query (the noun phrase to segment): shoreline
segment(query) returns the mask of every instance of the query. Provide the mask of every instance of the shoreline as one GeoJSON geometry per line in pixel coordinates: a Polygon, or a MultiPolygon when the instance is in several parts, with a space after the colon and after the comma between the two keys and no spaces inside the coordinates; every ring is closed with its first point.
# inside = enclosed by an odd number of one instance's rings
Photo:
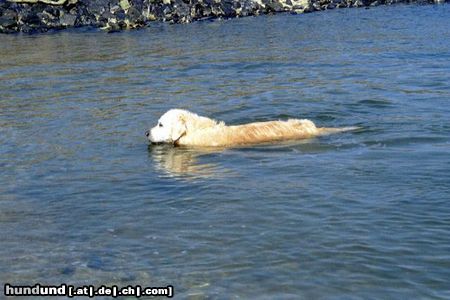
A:
{"type": "Polygon", "coordinates": [[[89,26],[103,29],[109,32],[145,27],[150,23],[156,21],[174,23],[189,23],[202,20],[221,18],[228,19],[233,18],[285,12],[296,14],[312,12],[338,8],[365,7],[403,3],[431,4],[446,2],[441,0],[90,0],[0,0],[0,33],[16,33],[20,32],[32,34],[68,28],[89,26]]]}

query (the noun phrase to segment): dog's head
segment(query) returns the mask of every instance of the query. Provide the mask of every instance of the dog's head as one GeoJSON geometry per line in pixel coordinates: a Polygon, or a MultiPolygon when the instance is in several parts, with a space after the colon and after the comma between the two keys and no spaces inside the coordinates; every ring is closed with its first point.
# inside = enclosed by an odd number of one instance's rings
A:
{"type": "MultiPolygon", "coordinates": [[[[155,143],[170,143],[175,144],[184,136],[188,135],[188,133],[214,126],[219,125],[215,120],[199,116],[197,114],[181,109],[171,109],[161,116],[156,126],[147,131],[146,134],[150,142],[155,143]]],[[[222,121],[220,125],[225,125],[222,121]]]]}
{"type": "Polygon", "coordinates": [[[180,109],[171,109],[161,116],[156,126],[147,131],[146,134],[150,142],[155,143],[174,143],[179,140],[182,136],[186,134],[187,128],[186,123],[186,119],[188,112],[180,109]]]}

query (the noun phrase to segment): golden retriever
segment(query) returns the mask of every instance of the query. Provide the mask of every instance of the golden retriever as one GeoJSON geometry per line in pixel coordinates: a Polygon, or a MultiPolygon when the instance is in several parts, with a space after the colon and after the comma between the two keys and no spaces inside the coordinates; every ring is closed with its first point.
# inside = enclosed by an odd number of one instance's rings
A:
{"type": "Polygon", "coordinates": [[[240,125],[227,126],[224,122],[219,122],[209,118],[203,117],[189,111],[180,109],[171,109],[161,116],[156,126],[147,131],[146,135],[151,143],[155,144],[160,143],[170,143],[174,145],[210,147],[224,147],[275,142],[280,141],[292,140],[309,138],[334,133],[358,129],[356,127],[332,128],[318,128],[312,121],[304,119],[290,119],[286,121],[276,121],[258,122],[240,125]]]}

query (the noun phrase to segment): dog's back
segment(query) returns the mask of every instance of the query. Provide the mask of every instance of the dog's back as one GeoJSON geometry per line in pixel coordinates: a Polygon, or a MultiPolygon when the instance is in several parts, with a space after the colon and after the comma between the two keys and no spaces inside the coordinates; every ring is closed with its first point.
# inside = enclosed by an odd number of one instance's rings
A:
{"type": "Polygon", "coordinates": [[[243,125],[231,126],[229,128],[229,134],[228,139],[233,143],[249,144],[250,143],[263,143],[295,139],[309,138],[317,135],[317,129],[313,122],[306,120],[291,119],[286,121],[276,121],[260,122],[243,125]]]}
{"type": "Polygon", "coordinates": [[[316,127],[314,123],[308,120],[291,119],[286,121],[277,121],[259,122],[241,125],[226,126],[222,124],[215,126],[198,130],[191,132],[180,140],[180,145],[211,146],[225,146],[266,143],[284,140],[289,140],[309,138],[322,134],[321,129],[316,127]]]}

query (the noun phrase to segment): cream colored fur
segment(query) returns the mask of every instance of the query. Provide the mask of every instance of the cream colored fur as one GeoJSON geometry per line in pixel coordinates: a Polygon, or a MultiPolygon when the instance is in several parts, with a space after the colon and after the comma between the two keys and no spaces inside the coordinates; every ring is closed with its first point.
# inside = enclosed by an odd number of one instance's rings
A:
{"type": "Polygon", "coordinates": [[[223,147],[274,142],[288,140],[304,139],[323,135],[357,129],[356,127],[334,128],[317,128],[313,122],[309,120],[291,119],[284,121],[278,121],[258,122],[241,125],[236,125],[228,126],[223,123],[207,118],[185,110],[177,109],[172,109],[167,112],[159,119],[158,124],[149,131],[148,136],[149,140],[153,143],[172,143],[176,145],[211,147],[223,147]]]}

